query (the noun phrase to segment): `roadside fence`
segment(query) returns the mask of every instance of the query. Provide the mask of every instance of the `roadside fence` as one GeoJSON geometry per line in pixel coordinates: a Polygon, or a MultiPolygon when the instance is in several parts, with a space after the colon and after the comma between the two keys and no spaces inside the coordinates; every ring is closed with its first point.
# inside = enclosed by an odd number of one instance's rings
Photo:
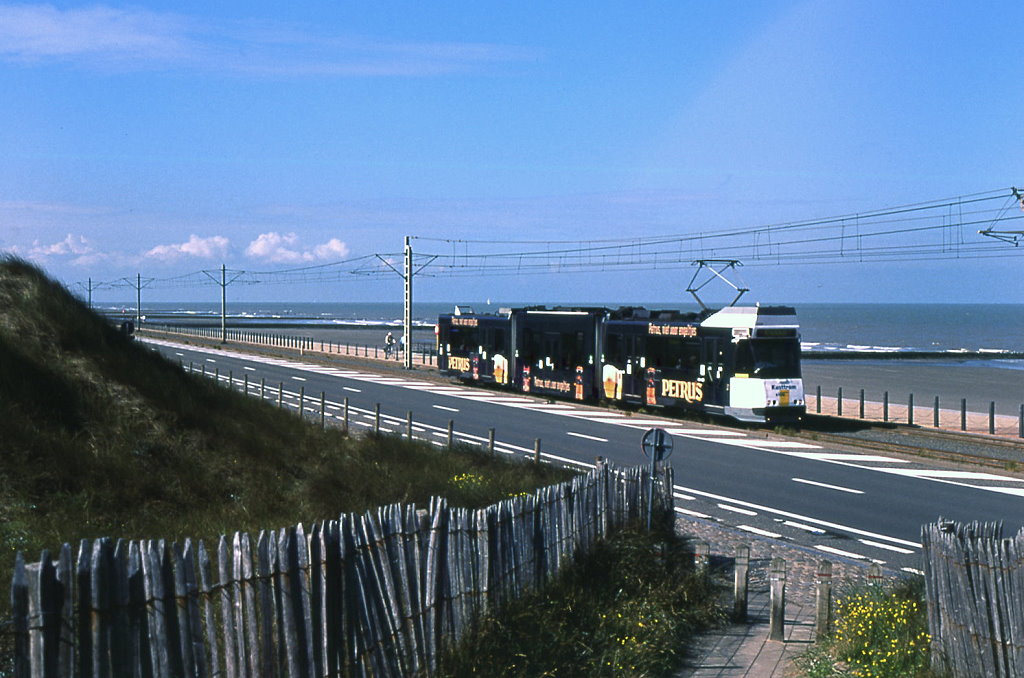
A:
{"type": "MultiPolygon", "coordinates": [[[[402,354],[399,350],[387,351],[384,346],[374,345],[327,342],[307,337],[234,329],[227,329],[225,334],[227,341],[241,344],[297,350],[301,353],[312,352],[384,360],[402,361],[402,354]]],[[[147,323],[138,329],[218,340],[222,339],[222,330],[218,327],[147,323]]],[[[412,344],[413,362],[418,365],[432,366],[437,364],[436,348],[431,343],[417,342],[412,344]]]]}
{"type": "Polygon", "coordinates": [[[1024,404],[1018,404],[1016,416],[997,413],[996,401],[969,404],[965,397],[951,403],[941,403],[939,397],[935,396],[930,399],[916,398],[913,392],[898,396],[887,391],[883,392],[879,401],[877,394],[868,399],[864,389],[853,391],[838,387],[835,392],[823,395],[821,386],[817,386],[813,393],[806,391],[807,413],[831,415],[849,418],[914,425],[938,429],[980,432],[1007,437],[1024,438],[1024,404]]]}
{"type": "Polygon", "coordinates": [[[17,553],[12,592],[16,677],[136,676],[430,676],[443,650],[455,646],[486,612],[549,581],[559,570],[611,532],[628,523],[640,524],[648,507],[648,489],[655,484],[654,503],[667,515],[672,515],[671,466],[653,480],[645,468],[617,468],[603,462],[587,474],[476,510],[451,507],[436,497],[425,511],[410,505],[393,505],[314,524],[307,533],[302,524],[276,531],[221,536],[212,550],[201,541],[168,544],[164,541],[82,540],[76,552],[66,543],[54,559],[46,550],[35,564],[17,553]]]}
{"type": "Polygon", "coordinates": [[[959,523],[941,520],[921,528],[933,669],[954,676],[990,676],[996,678],[1009,678],[1024,675],[1024,606],[1020,603],[1024,585],[1024,529],[1011,538],[1002,539],[1002,523],[959,523]]]}

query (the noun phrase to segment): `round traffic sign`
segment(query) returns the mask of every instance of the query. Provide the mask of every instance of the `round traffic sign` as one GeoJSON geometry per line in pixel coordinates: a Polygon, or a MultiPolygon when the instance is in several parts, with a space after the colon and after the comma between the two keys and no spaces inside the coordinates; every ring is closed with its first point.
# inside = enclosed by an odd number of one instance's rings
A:
{"type": "Polygon", "coordinates": [[[671,435],[663,429],[659,428],[651,428],[644,433],[641,441],[642,449],[645,455],[655,461],[660,461],[666,459],[671,455],[673,448],[673,439],[671,435]]]}

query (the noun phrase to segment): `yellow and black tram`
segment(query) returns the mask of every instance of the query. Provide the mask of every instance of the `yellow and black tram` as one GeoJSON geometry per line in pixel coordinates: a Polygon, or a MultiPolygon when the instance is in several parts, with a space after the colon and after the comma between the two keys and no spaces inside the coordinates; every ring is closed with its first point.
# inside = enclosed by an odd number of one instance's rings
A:
{"type": "Polygon", "coordinates": [[[469,383],[488,383],[519,391],[583,401],[623,402],[642,406],[676,408],[700,411],[752,422],[789,422],[799,420],[806,412],[800,368],[799,330],[794,308],[786,306],[752,306],[691,313],[630,307],[611,309],[592,307],[533,307],[501,309],[498,313],[478,314],[463,306],[439,317],[436,329],[440,372],[469,383]]]}

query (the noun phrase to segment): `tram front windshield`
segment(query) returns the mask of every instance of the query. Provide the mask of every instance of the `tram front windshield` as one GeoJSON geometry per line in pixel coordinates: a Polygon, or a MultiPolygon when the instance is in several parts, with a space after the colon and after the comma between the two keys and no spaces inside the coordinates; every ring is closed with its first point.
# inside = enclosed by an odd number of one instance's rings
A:
{"type": "Polygon", "coordinates": [[[737,374],[748,374],[752,377],[768,379],[800,378],[799,341],[792,339],[754,339],[740,341],[737,345],[735,370],[737,374]]]}

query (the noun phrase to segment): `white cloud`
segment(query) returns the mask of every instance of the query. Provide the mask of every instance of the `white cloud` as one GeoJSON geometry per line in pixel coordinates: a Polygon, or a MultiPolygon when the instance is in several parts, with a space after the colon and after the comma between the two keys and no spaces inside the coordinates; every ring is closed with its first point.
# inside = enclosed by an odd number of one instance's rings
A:
{"type": "Polygon", "coordinates": [[[308,249],[301,249],[298,237],[294,232],[282,235],[276,232],[268,232],[260,235],[248,245],[244,253],[250,257],[274,263],[307,263],[342,259],[348,255],[349,249],[345,243],[335,238],[308,249]]]}
{"type": "Polygon", "coordinates": [[[192,234],[187,242],[178,244],[158,245],[145,253],[144,257],[167,261],[174,261],[187,257],[210,259],[218,257],[224,257],[227,253],[230,244],[229,239],[222,236],[212,236],[204,239],[192,234]]]}
{"type": "Polygon", "coordinates": [[[0,9],[0,54],[14,59],[27,60],[81,56],[101,57],[107,59],[152,59],[165,60],[179,57],[186,52],[186,39],[185,22],[176,16],[139,10],[124,10],[101,6],[61,10],[51,5],[2,5],[0,9]]]}
{"type": "Polygon", "coordinates": [[[486,43],[392,42],[376,38],[321,33],[317,28],[261,22],[242,22],[210,24],[191,16],[149,11],[137,8],[123,9],[100,5],[65,9],[43,4],[0,5],[0,60],[31,63],[43,60],[59,60],[108,65],[140,70],[178,65],[206,71],[242,73],[264,76],[426,76],[471,70],[492,64],[520,61],[536,57],[532,50],[486,43]]]}
{"type": "Polygon", "coordinates": [[[117,257],[115,255],[100,251],[84,236],[69,234],[63,239],[49,244],[45,244],[37,240],[27,247],[11,246],[8,251],[18,256],[44,264],[48,263],[54,260],[63,260],[77,266],[91,266],[105,263],[117,257]]]}

